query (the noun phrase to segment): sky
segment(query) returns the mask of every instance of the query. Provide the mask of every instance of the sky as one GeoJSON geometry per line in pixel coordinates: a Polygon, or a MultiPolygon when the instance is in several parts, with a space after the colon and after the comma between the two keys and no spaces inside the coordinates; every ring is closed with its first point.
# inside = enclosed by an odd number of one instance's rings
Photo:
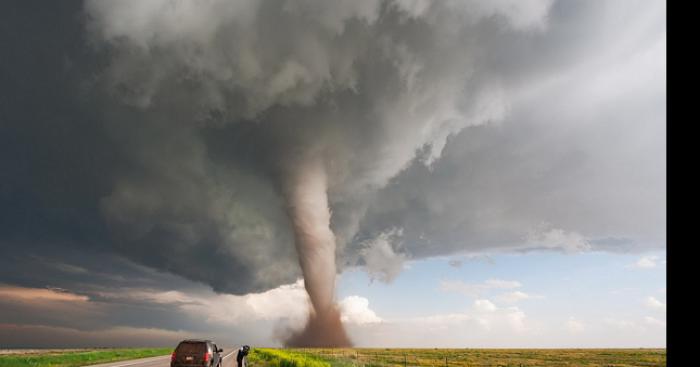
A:
{"type": "Polygon", "coordinates": [[[409,347],[595,347],[664,347],[666,340],[666,268],[664,251],[657,251],[642,255],[614,255],[598,252],[575,255],[547,253],[469,257],[459,256],[432,259],[411,263],[392,284],[372,282],[362,270],[347,272],[341,276],[339,294],[348,306],[348,320],[354,320],[353,330],[363,345],[369,347],[380,344],[391,334],[392,346],[409,347]]]}
{"type": "Polygon", "coordinates": [[[351,340],[358,346],[467,347],[665,347],[666,340],[666,8],[664,2],[509,1],[220,1],[84,1],[49,3],[31,1],[3,4],[0,22],[0,233],[0,347],[48,347],[170,345],[186,337],[212,337],[220,344],[281,345],[305,325],[310,306],[306,290],[319,285],[309,269],[325,269],[321,287],[334,296],[351,340]],[[317,233],[317,218],[325,218],[323,247],[329,255],[307,267],[299,233],[317,233]],[[307,203],[318,211],[295,210],[307,203]]]}

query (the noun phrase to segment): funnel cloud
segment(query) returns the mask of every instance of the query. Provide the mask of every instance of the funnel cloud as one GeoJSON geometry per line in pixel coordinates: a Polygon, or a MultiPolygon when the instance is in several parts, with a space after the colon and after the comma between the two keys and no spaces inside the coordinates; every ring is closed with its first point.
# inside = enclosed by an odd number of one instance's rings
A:
{"type": "Polygon", "coordinates": [[[327,179],[324,165],[320,158],[302,161],[297,168],[290,170],[289,177],[285,183],[285,194],[288,204],[288,210],[295,235],[295,243],[306,287],[313,308],[306,328],[300,333],[291,337],[287,343],[292,346],[350,346],[350,342],[343,328],[337,308],[334,301],[334,292],[336,271],[335,256],[335,238],[330,228],[330,214],[327,196],[327,179]]]}

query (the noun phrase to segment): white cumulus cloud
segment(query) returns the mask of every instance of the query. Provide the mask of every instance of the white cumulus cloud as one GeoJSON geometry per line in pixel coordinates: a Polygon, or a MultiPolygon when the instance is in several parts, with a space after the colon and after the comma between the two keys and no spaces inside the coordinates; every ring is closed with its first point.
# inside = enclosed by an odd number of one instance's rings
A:
{"type": "Polygon", "coordinates": [[[654,297],[650,295],[645,301],[645,305],[650,308],[657,310],[661,310],[665,311],[666,309],[666,304],[660,301],[654,297]]]}
{"type": "Polygon", "coordinates": [[[345,298],[338,303],[341,311],[341,319],[343,322],[359,324],[368,324],[381,322],[382,320],[374,311],[369,308],[369,300],[364,297],[353,295],[345,298]]]}
{"type": "Polygon", "coordinates": [[[484,299],[479,299],[474,302],[474,309],[479,312],[492,312],[496,311],[496,307],[491,301],[484,299]]]}
{"type": "Polygon", "coordinates": [[[648,269],[655,268],[657,265],[658,256],[652,255],[650,256],[644,256],[640,258],[640,259],[630,266],[633,268],[644,269],[648,269]]]}

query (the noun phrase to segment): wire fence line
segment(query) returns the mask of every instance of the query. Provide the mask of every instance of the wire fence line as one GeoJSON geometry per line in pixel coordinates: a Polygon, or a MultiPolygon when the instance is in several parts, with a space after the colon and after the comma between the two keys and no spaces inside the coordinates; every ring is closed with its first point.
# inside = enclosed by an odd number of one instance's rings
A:
{"type": "Polygon", "coordinates": [[[526,350],[481,350],[477,349],[459,350],[399,350],[388,351],[382,350],[293,348],[289,350],[310,357],[316,357],[326,361],[334,367],[522,367],[545,366],[594,366],[603,367],[623,365],[630,366],[666,366],[665,350],[526,350]]]}
{"type": "Polygon", "coordinates": [[[296,352],[301,353],[306,356],[316,356],[336,363],[331,365],[363,367],[476,367],[515,367],[532,366],[528,364],[518,363],[513,364],[468,362],[464,360],[470,354],[453,354],[436,356],[434,355],[421,355],[409,353],[392,353],[370,352],[363,352],[355,350],[343,350],[330,352],[314,349],[294,348],[296,352]]]}

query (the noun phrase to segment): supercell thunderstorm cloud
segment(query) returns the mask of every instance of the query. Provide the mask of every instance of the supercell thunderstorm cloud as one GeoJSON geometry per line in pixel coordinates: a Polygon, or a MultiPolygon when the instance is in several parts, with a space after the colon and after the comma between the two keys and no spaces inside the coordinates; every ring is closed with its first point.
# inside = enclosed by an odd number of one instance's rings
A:
{"type": "MultiPolygon", "coordinates": [[[[543,26],[549,2],[540,3],[534,13],[513,23],[508,9],[518,9],[517,2],[471,15],[462,11],[465,4],[439,4],[367,1],[236,2],[220,1],[115,2],[87,1],[85,8],[89,20],[87,28],[97,48],[108,48],[110,56],[100,84],[107,93],[104,112],[118,130],[125,119],[154,135],[133,147],[154,158],[159,181],[163,174],[176,182],[193,180],[180,189],[205,194],[189,203],[174,191],[173,197],[153,192],[153,182],[142,176],[122,178],[114,191],[101,204],[107,223],[125,237],[119,240],[127,253],[167,242],[193,252],[213,245],[236,259],[230,266],[257,269],[243,285],[217,280],[214,285],[223,291],[262,290],[292,279],[279,271],[278,247],[292,245],[273,225],[279,225],[269,212],[286,205],[290,228],[313,309],[307,329],[290,342],[305,345],[348,345],[343,331],[327,332],[322,329],[341,327],[338,313],[334,311],[335,247],[344,248],[365,208],[364,200],[417,158],[427,165],[439,158],[448,136],[470,125],[478,125],[503,116],[505,103],[497,85],[477,71],[478,39],[468,31],[469,25],[489,16],[500,18],[504,26],[536,32],[543,26]],[[252,197],[237,175],[251,175],[269,190],[266,194],[281,201],[252,197]],[[334,237],[328,203],[342,211],[343,222],[334,224],[345,237],[334,237]],[[161,166],[171,149],[183,159],[174,159],[175,168],[161,166]],[[247,206],[241,206],[237,196],[249,196],[247,206]],[[207,163],[210,154],[218,159],[207,163]]],[[[174,263],[171,269],[200,280],[211,280],[204,270],[174,263]]]]}
{"type": "MultiPolygon", "coordinates": [[[[594,70],[605,61],[646,52],[634,34],[656,34],[660,24],[643,21],[660,9],[645,5],[625,27],[627,33],[609,42],[604,30],[616,28],[625,9],[608,4],[532,0],[469,1],[317,0],[279,1],[89,0],[35,13],[52,21],[45,31],[23,29],[21,15],[5,28],[33,35],[36,44],[47,45],[30,63],[9,56],[1,63],[3,90],[2,110],[4,145],[0,253],[8,262],[0,274],[2,281],[29,287],[45,287],[39,275],[23,277],[9,262],[20,258],[42,263],[44,258],[71,263],[94,257],[122,259],[137,266],[204,284],[221,294],[243,295],[268,291],[302,278],[310,300],[307,325],[281,335],[283,344],[306,346],[351,346],[335,300],[336,274],[350,267],[364,267],[372,277],[390,282],[406,259],[470,252],[554,249],[568,252],[595,249],[623,251],[664,246],[663,146],[656,143],[644,153],[619,148],[618,142],[634,135],[643,139],[665,133],[657,123],[665,109],[656,102],[663,88],[646,72],[636,96],[615,95],[615,105],[606,104],[597,112],[562,117],[566,101],[536,99],[537,93],[594,70]],[[578,129],[556,121],[576,118],[597,122],[578,129]],[[632,106],[640,102],[654,110],[631,115],[632,106]],[[639,184],[637,193],[622,189],[632,182],[639,184]]],[[[73,277],[58,277],[57,286],[74,287],[89,295],[102,284],[119,284],[117,277],[97,279],[91,287],[73,277]]],[[[9,33],[3,36],[13,56],[32,54],[35,46],[21,44],[9,33]]],[[[586,88],[574,97],[586,106],[586,88]]],[[[592,95],[606,89],[602,81],[592,95]]]]}

